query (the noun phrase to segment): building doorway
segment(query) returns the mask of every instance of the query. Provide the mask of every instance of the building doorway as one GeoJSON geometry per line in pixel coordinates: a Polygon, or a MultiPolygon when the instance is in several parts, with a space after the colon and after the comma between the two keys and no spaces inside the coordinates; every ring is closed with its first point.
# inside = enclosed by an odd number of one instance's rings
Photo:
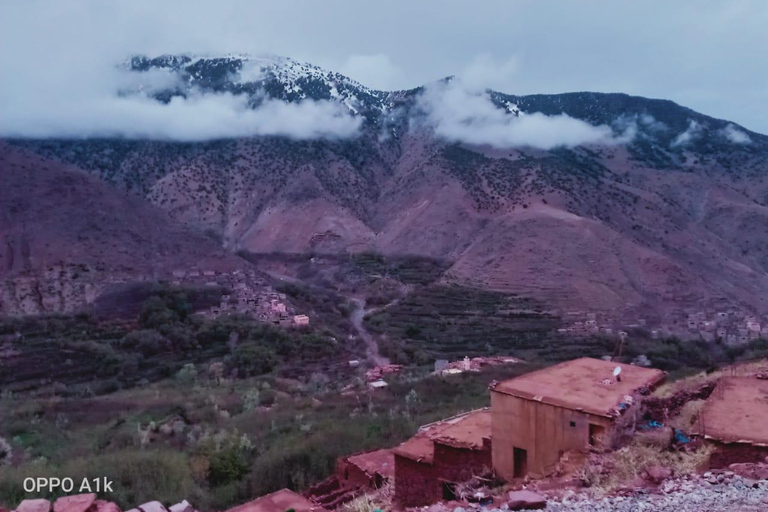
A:
{"type": "Polygon", "coordinates": [[[513,471],[513,478],[522,478],[526,476],[528,471],[527,468],[527,450],[521,448],[513,447],[513,462],[514,466],[513,471]]]}
{"type": "Polygon", "coordinates": [[[456,483],[446,481],[442,481],[442,496],[443,500],[447,501],[451,501],[456,499],[456,483]]]}
{"type": "Polygon", "coordinates": [[[589,445],[594,447],[599,445],[603,440],[604,433],[605,429],[603,426],[593,424],[589,424],[589,445]]]}

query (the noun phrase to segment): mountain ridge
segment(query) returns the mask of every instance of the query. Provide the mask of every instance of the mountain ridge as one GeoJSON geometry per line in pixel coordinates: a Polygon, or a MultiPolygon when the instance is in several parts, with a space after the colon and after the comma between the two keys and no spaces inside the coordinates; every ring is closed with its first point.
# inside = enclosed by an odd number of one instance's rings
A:
{"type": "MultiPolygon", "coordinates": [[[[768,137],[669,102],[615,93],[574,93],[518,96],[486,91],[495,108],[517,118],[536,114],[551,118],[565,115],[594,126],[606,125],[617,138],[632,130],[632,139],[543,149],[532,147],[502,147],[445,140],[434,133],[419,102],[425,88],[388,93],[359,89],[351,79],[336,98],[331,93],[346,77],[310,67],[312,79],[296,83],[257,73],[260,80],[238,84],[220,78],[229,65],[213,60],[183,61],[166,57],[174,67],[193,66],[195,87],[218,93],[239,89],[255,97],[253,108],[265,97],[286,101],[336,101],[367,118],[354,138],[302,140],[271,136],[247,137],[194,143],[122,139],[57,140],[14,140],[10,143],[46,157],[72,164],[119,188],[137,194],[194,229],[208,231],[228,251],[277,252],[345,252],[366,250],[388,254],[417,254],[453,261],[446,280],[529,295],[565,308],[580,307],[617,311],[648,311],[658,315],[673,307],[697,308],[732,303],[748,309],[768,310],[768,232],[759,228],[768,222],[768,137]]],[[[145,72],[149,61],[135,64],[145,72]]],[[[158,102],[167,99],[160,90],[158,102]]]]}

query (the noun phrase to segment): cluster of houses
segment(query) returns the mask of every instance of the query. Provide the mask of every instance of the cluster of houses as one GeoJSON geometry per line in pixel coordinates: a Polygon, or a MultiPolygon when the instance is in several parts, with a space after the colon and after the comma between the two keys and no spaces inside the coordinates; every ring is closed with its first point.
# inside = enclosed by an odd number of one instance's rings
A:
{"type": "Polygon", "coordinates": [[[572,311],[562,314],[565,326],[557,330],[559,334],[574,336],[605,335],[625,339],[628,335],[628,331],[635,329],[646,329],[652,339],[666,338],[674,336],[683,339],[699,339],[710,342],[720,341],[730,346],[742,345],[759,338],[768,338],[768,320],[740,310],[705,311],[679,310],[669,314],[666,319],[651,326],[647,319],[641,318],[619,323],[607,318],[602,318],[593,312],[572,311]]]}
{"type": "MultiPolygon", "coordinates": [[[[461,414],[421,427],[413,437],[393,448],[360,453],[340,458],[331,477],[307,490],[303,495],[284,489],[236,507],[227,512],[327,512],[369,491],[393,482],[394,502],[401,507],[420,507],[465,497],[465,482],[493,475],[513,487],[558,473],[562,459],[612,444],[610,440],[636,426],[640,411],[650,415],[651,407],[642,408],[642,404],[667,400],[660,413],[667,417],[682,406],[678,396],[663,398],[646,396],[665,380],[666,374],[660,370],[590,358],[579,358],[490,385],[490,407],[461,414]]],[[[724,468],[736,463],[752,463],[763,469],[768,451],[768,372],[763,370],[741,375],[726,375],[708,386],[704,405],[694,426],[682,442],[710,446],[709,469],[724,468]]],[[[82,506],[58,509],[53,512],[115,512],[89,494],[82,506]]],[[[44,500],[28,500],[17,508],[17,512],[50,512],[50,504],[44,500]]],[[[169,512],[155,501],[128,512],[169,512]]],[[[194,512],[185,502],[170,512],[194,512]]]]}
{"type": "Polygon", "coordinates": [[[742,311],[729,310],[714,313],[700,312],[691,312],[687,314],[686,323],[687,330],[692,336],[701,338],[706,341],[713,341],[718,339],[731,346],[741,345],[762,337],[768,338],[768,322],[762,320],[756,316],[747,314],[742,311]]]}
{"type": "MultiPolygon", "coordinates": [[[[392,449],[359,454],[339,460],[334,476],[311,489],[305,496],[309,503],[329,510],[369,489],[379,488],[386,481],[394,482],[394,501],[404,507],[418,507],[460,498],[459,490],[464,481],[492,474],[511,484],[547,477],[557,472],[564,455],[584,452],[609,444],[614,436],[628,425],[627,417],[635,424],[640,405],[652,391],[665,380],[666,374],[659,370],[589,358],[580,358],[490,385],[491,406],[422,426],[412,438],[392,449]]],[[[713,449],[708,466],[713,469],[743,462],[761,463],[768,454],[768,383],[768,373],[722,377],[711,389],[697,422],[688,434],[700,443],[709,444],[713,449]]],[[[674,396],[670,401],[679,406],[674,396]]]]}
{"type": "Polygon", "coordinates": [[[221,286],[227,288],[230,292],[221,296],[220,305],[211,307],[205,314],[211,318],[236,314],[250,316],[260,321],[272,323],[286,327],[300,327],[310,325],[310,318],[306,315],[297,313],[291,305],[287,302],[285,294],[279,293],[266,284],[264,280],[253,271],[246,271],[236,270],[231,272],[223,271],[192,269],[194,270],[173,270],[174,285],[193,283],[209,286],[221,286]]]}

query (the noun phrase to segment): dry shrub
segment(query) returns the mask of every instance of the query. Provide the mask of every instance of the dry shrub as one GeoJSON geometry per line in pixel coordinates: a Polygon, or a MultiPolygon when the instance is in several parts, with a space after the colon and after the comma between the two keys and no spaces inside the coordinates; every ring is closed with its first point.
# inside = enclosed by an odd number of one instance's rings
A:
{"type": "Polygon", "coordinates": [[[706,401],[702,399],[697,400],[692,400],[688,402],[682,407],[677,415],[669,420],[669,427],[680,429],[684,431],[689,431],[698,417],[700,412],[706,401]]]}
{"type": "Polygon", "coordinates": [[[661,427],[637,432],[635,439],[636,443],[642,446],[654,448],[660,451],[666,450],[670,445],[673,438],[673,430],[669,427],[661,427]]]}
{"type": "Polygon", "coordinates": [[[373,512],[377,510],[383,511],[392,510],[393,482],[389,482],[375,491],[364,494],[345,504],[340,507],[341,512],[373,512]]]}
{"type": "Polygon", "coordinates": [[[645,469],[654,466],[661,466],[671,469],[674,475],[690,474],[695,472],[707,462],[712,451],[712,447],[706,446],[692,452],[681,452],[661,450],[653,446],[648,446],[636,441],[623,448],[599,458],[589,461],[577,476],[584,484],[590,486],[595,494],[604,495],[629,484],[634,480],[642,476],[645,469]]]}

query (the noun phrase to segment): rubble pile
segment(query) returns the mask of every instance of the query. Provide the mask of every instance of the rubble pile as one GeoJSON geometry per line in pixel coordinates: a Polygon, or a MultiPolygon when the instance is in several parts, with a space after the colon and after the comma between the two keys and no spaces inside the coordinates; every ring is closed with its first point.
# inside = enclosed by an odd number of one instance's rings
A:
{"type": "Polygon", "coordinates": [[[597,498],[581,492],[567,491],[560,497],[548,500],[546,510],[553,512],[636,512],[640,511],[667,512],[688,512],[721,511],[756,512],[768,510],[768,464],[741,463],[731,465],[727,470],[711,471],[705,473],[664,478],[662,472],[658,471],[648,477],[649,483],[658,483],[656,477],[661,477],[661,481],[656,489],[642,487],[629,489],[616,496],[597,498]]]}
{"type": "MultiPolygon", "coordinates": [[[[120,508],[113,502],[98,500],[96,494],[79,494],[60,497],[52,504],[48,499],[27,499],[22,501],[13,512],[121,512],[120,508]]],[[[183,501],[167,508],[158,501],[147,502],[126,512],[199,512],[184,499],[183,501]]],[[[7,512],[1,505],[0,512],[7,512]]]]}

